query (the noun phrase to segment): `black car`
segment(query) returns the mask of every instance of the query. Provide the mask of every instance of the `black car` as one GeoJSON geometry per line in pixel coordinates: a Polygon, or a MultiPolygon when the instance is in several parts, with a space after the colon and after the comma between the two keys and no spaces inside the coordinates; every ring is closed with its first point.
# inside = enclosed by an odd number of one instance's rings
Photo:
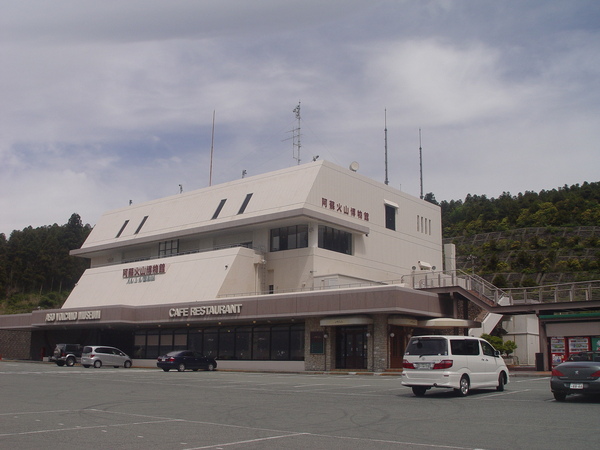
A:
{"type": "Polygon", "coordinates": [[[157,362],[157,366],[167,372],[171,369],[175,369],[181,372],[187,369],[195,371],[202,369],[210,371],[215,370],[217,366],[217,364],[214,358],[207,357],[197,352],[189,350],[182,350],[178,351],[173,351],[159,357],[157,362]]]}
{"type": "Polygon", "coordinates": [[[61,343],[57,344],[52,355],[50,356],[49,361],[54,362],[59,366],[63,366],[72,367],[76,363],[80,362],[81,357],[83,348],[80,344],[69,344],[61,343]]]}
{"type": "Polygon", "coordinates": [[[567,395],[576,394],[582,394],[586,395],[593,394],[600,395],[600,352],[582,352],[570,356],[568,360],[558,365],[553,369],[550,384],[552,393],[557,401],[564,401],[567,395]]]}

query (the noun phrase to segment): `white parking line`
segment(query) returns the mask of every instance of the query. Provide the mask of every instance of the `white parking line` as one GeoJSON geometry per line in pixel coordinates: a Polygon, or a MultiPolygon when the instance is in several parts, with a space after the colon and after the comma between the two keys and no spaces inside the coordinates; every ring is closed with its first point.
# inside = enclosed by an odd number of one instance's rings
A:
{"type": "Polygon", "coordinates": [[[521,393],[530,391],[532,389],[525,389],[523,390],[512,391],[507,391],[498,393],[490,394],[480,397],[472,396],[468,397],[469,399],[476,400],[485,400],[489,398],[501,396],[506,396],[521,393]]]}
{"type": "Polygon", "coordinates": [[[244,444],[253,443],[271,440],[292,437],[303,435],[307,435],[309,433],[293,433],[285,435],[277,436],[273,436],[257,439],[246,440],[238,441],[234,441],[227,443],[222,443],[208,446],[198,447],[189,448],[184,450],[198,450],[214,448],[219,448],[228,446],[244,444]]]}

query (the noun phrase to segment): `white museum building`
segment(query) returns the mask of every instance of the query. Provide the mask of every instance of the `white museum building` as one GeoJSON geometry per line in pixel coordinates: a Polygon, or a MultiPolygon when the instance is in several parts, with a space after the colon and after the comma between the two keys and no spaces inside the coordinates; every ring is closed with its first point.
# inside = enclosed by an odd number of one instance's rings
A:
{"type": "Polygon", "coordinates": [[[90,260],[90,264],[62,308],[0,318],[0,329],[28,330],[31,334],[30,354],[47,353],[59,342],[116,346],[133,356],[135,366],[153,366],[158,356],[172,350],[189,348],[217,358],[221,369],[260,369],[290,371],[356,370],[381,371],[400,369],[404,348],[410,335],[439,332],[465,334],[480,326],[490,299],[473,293],[468,280],[454,278],[453,245],[443,249],[440,207],[366,177],[354,170],[323,161],[313,162],[126,207],[104,213],[83,245],[70,254],[90,260]]]}

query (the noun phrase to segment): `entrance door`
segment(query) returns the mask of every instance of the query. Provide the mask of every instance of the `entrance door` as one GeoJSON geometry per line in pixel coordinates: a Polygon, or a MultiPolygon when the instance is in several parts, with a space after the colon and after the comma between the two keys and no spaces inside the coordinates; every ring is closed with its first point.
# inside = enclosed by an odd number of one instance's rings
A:
{"type": "Polygon", "coordinates": [[[402,364],[404,352],[406,345],[406,339],[404,329],[403,327],[395,326],[391,326],[390,329],[389,346],[390,344],[390,368],[394,369],[398,369],[402,368],[402,364]]]}
{"type": "Polygon", "coordinates": [[[336,337],[336,368],[343,369],[367,369],[367,336],[366,338],[367,328],[364,326],[357,326],[355,327],[341,327],[337,328],[336,337]]]}

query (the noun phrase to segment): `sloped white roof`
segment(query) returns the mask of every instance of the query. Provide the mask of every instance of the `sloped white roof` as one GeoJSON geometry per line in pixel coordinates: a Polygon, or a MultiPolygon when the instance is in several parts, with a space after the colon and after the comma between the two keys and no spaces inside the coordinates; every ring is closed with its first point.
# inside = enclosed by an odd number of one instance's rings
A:
{"type": "MultiPolygon", "coordinates": [[[[314,191],[315,185],[323,185],[332,174],[342,173],[346,176],[355,177],[360,175],[324,161],[319,161],[209,187],[107,212],[102,216],[81,248],[73,251],[73,255],[85,256],[91,252],[108,248],[127,246],[210,231],[214,231],[274,220],[280,218],[304,215],[323,216],[326,212],[321,204],[321,198],[314,191]],[[248,204],[240,214],[240,209],[246,199],[248,204]],[[214,216],[219,206],[224,201],[216,219],[214,216]]],[[[363,233],[368,233],[368,224],[343,217],[333,217],[340,224],[363,233]]]]}
{"type": "MultiPolygon", "coordinates": [[[[209,252],[192,254],[141,262],[136,265],[165,264],[165,273],[147,277],[123,278],[123,265],[103,266],[86,270],[62,307],[64,309],[72,308],[126,305],[136,306],[166,304],[213,300],[219,295],[243,292],[251,292],[255,290],[253,278],[244,277],[250,267],[253,274],[254,251],[239,247],[209,252]],[[227,282],[227,278],[234,278],[233,282],[227,282]]],[[[137,263],[132,263],[124,267],[134,267],[137,263]]]]}

